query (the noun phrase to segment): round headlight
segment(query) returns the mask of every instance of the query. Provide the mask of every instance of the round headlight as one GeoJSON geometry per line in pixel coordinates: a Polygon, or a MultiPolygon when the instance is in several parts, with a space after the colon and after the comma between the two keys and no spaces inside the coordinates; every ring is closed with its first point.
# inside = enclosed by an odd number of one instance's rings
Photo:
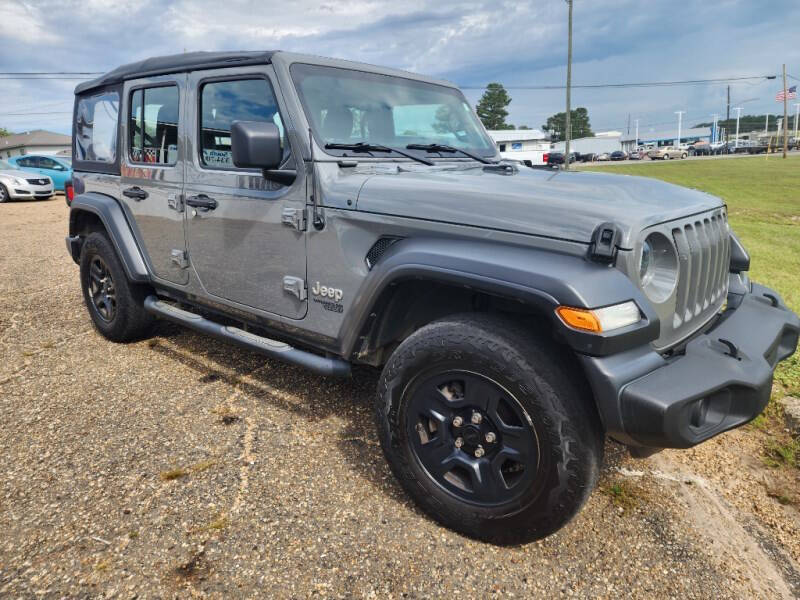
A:
{"type": "Polygon", "coordinates": [[[658,232],[649,234],[643,242],[639,270],[640,284],[642,289],[652,302],[661,303],[667,300],[673,292],[676,286],[678,277],[678,259],[675,247],[669,238],[658,232]]]}

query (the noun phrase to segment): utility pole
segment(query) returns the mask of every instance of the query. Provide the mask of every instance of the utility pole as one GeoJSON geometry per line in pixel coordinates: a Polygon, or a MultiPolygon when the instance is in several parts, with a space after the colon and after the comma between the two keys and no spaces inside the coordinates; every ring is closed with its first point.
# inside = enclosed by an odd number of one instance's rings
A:
{"type": "Polygon", "coordinates": [[[572,32],[573,10],[573,0],[566,0],[568,7],[568,56],[567,71],[566,94],[566,112],[565,153],[564,162],[565,170],[569,170],[570,160],[571,116],[571,73],[572,51],[572,32]]]}
{"type": "Polygon", "coordinates": [[[635,119],[635,148],[638,148],[639,132],[639,119],[635,119]]]}
{"type": "Polygon", "coordinates": [[[712,136],[711,143],[715,143],[717,140],[718,136],[717,129],[718,118],[719,114],[715,113],[711,115],[714,119],[713,124],[712,136]]]}
{"type": "Polygon", "coordinates": [[[628,135],[630,134],[631,116],[631,115],[632,114],[628,113],[627,126],[627,130],[626,134],[628,135]]]}
{"type": "Polygon", "coordinates": [[[768,128],[769,114],[767,113],[765,121],[765,135],[768,134],[768,128]]]}
{"type": "Polygon", "coordinates": [[[676,112],[674,113],[678,115],[678,136],[676,146],[680,147],[681,134],[682,122],[682,115],[687,111],[674,111],[676,112]]]}
{"type": "Polygon", "coordinates": [[[797,146],[798,128],[798,118],[800,118],[800,103],[795,103],[793,104],[796,108],[796,112],[794,124],[794,133],[795,143],[797,146]]]}
{"type": "Polygon", "coordinates": [[[784,63],[783,66],[783,103],[784,107],[783,128],[783,159],[787,158],[788,142],[788,134],[787,130],[788,126],[787,109],[787,98],[786,75],[786,68],[784,63]]]}
{"type": "Polygon", "coordinates": [[[729,139],[729,133],[728,133],[730,121],[730,84],[727,87],[727,100],[726,121],[726,125],[725,138],[726,146],[729,139]]]}
{"type": "Polygon", "coordinates": [[[742,109],[741,107],[737,107],[733,109],[737,111],[736,128],[736,130],[735,147],[738,148],[739,126],[739,122],[742,109]]]}

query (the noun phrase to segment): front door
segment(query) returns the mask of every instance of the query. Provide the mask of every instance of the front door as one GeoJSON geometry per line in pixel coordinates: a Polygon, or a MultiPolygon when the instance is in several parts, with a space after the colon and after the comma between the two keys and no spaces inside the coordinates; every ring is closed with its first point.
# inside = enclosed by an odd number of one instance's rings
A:
{"type": "Polygon", "coordinates": [[[185,121],[183,108],[186,85],[186,74],[179,74],[126,83],[123,117],[126,125],[124,139],[125,149],[121,163],[120,196],[140,246],[144,251],[145,259],[156,278],[179,284],[188,283],[188,262],[185,255],[184,218],[181,196],[183,184],[184,158],[185,150],[180,142],[185,121]]]}
{"type": "Polygon", "coordinates": [[[289,186],[266,180],[259,170],[235,168],[232,159],[230,132],[232,121],[266,121],[276,123],[284,136],[284,161],[303,165],[292,156],[286,136],[279,102],[272,68],[264,66],[195,72],[188,76],[193,99],[186,107],[192,127],[186,129],[196,147],[186,161],[186,231],[189,260],[205,292],[229,303],[296,319],[304,317],[307,309],[303,284],[306,274],[306,251],[302,220],[283,219],[286,212],[301,215],[306,203],[302,168],[298,168],[298,178],[289,186]]]}

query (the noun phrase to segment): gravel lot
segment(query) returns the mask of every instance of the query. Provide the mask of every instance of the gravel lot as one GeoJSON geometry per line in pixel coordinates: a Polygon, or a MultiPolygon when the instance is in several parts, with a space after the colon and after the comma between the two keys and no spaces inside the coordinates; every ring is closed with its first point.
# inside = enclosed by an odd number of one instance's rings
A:
{"type": "MultiPolygon", "coordinates": [[[[610,442],[600,485],[580,515],[563,530],[542,542],[506,549],[475,542],[443,529],[416,510],[393,480],[375,439],[371,408],[378,373],[358,368],[351,380],[328,380],[162,323],[153,339],[129,345],[109,344],[93,330],[82,303],[77,268],[65,252],[66,208],[61,196],[49,202],[0,204],[0,412],[4,421],[0,437],[0,597],[314,597],[432,597],[444,595],[518,597],[792,598],[800,595],[800,517],[795,504],[782,505],[766,493],[769,473],[761,473],[755,429],[738,430],[689,452],[667,452],[635,462],[610,442]]],[[[789,474],[786,485],[798,485],[797,475],[789,474]]]]}

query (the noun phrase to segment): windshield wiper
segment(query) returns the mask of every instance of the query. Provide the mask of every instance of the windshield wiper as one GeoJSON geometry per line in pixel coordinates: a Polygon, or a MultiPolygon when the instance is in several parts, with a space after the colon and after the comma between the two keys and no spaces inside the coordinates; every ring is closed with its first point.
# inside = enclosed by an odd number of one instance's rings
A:
{"type": "Polygon", "coordinates": [[[468,157],[478,161],[484,164],[495,164],[496,162],[485,158],[478,155],[452,146],[432,143],[433,144],[410,144],[406,146],[407,149],[424,150],[429,152],[448,153],[453,153],[458,152],[468,157]]]}
{"type": "Polygon", "coordinates": [[[426,165],[431,166],[436,165],[432,161],[419,157],[399,149],[387,146],[360,142],[351,144],[341,143],[328,143],[323,146],[327,149],[332,149],[349,150],[355,152],[392,152],[411,159],[426,165]]]}

